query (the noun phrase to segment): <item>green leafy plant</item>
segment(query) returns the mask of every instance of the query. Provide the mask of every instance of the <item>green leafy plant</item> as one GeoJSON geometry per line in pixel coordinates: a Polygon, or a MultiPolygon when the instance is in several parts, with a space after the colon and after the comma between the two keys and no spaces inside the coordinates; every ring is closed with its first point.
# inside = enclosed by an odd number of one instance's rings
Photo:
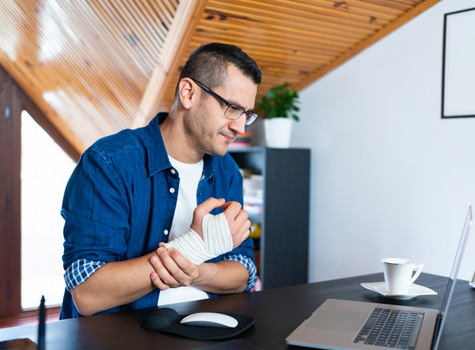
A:
{"type": "Polygon", "coordinates": [[[264,118],[270,119],[273,118],[288,118],[292,117],[294,120],[299,121],[299,117],[294,113],[300,111],[300,109],[296,104],[298,102],[298,93],[288,88],[287,82],[274,87],[260,100],[257,103],[259,114],[264,118]]]}

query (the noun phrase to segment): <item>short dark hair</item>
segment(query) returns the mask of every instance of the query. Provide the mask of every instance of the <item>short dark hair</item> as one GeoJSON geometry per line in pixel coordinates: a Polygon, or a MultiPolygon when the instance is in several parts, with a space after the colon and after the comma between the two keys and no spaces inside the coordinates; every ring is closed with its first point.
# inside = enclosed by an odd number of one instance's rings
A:
{"type": "Polygon", "coordinates": [[[175,100],[178,95],[178,86],[181,79],[186,77],[194,79],[202,83],[211,89],[223,84],[227,74],[227,68],[230,63],[238,68],[244,75],[252,79],[255,84],[260,84],[262,75],[255,61],[237,46],[233,45],[218,43],[210,43],[199,47],[192,52],[181,72],[175,93],[175,100]]]}

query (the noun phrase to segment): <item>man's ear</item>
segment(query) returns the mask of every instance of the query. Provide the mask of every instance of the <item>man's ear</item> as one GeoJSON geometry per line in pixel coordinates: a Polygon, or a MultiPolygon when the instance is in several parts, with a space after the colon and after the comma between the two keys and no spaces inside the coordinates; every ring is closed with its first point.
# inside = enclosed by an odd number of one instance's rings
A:
{"type": "Polygon", "coordinates": [[[193,83],[191,79],[187,78],[183,78],[179,83],[179,98],[182,105],[184,109],[190,109],[192,106],[197,97],[196,94],[196,87],[193,83]]]}

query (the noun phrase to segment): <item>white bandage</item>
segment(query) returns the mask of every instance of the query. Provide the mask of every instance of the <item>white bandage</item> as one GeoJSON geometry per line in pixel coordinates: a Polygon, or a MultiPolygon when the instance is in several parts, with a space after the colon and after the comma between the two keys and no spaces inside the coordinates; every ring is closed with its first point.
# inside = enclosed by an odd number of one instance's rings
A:
{"type": "Polygon", "coordinates": [[[233,242],[230,230],[224,212],[215,216],[208,213],[203,219],[202,225],[203,239],[193,230],[191,229],[184,234],[165,244],[165,247],[168,249],[172,247],[178,250],[179,252],[196,265],[199,265],[204,262],[232,250],[233,248],[233,242]]]}

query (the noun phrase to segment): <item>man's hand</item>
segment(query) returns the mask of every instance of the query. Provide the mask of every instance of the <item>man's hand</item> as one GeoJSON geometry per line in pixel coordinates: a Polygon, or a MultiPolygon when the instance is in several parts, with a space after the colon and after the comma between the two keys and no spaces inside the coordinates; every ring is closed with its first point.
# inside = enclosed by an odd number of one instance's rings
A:
{"type": "Polygon", "coordinates": [[[152,256],[150,261],[155,271],[151,275],[152,283],[161,290],[183,286],[188,286],[199,276],[199,267],[195,265],[181,254],[175,248],[166,249],[163,242],[161,242],[157,251],[157,256],[152,256]]]}
{"type": "Polygon", "coordinates": [[[199,234],[203,240],[202,225],[203,218],[215,208],[222,207],[233,239],[233,249],[238,246],[249,236],[250,232],[251,223],[248,219],[248,215],[247,211],[243,210],[238,202],[224,202],[224,199],[216,199],[211,197],[195,208],[193,215],[192,225],[189,227],[199,234]]]}
{"type": "MultiPolygon", "coordinates": [[[[161,290],[191,285],[200,276],[200,268],[195,265],[176,250],[172,248],[168,250],[164,247],[164,243],[160,243],[157,252],[158,256],[154,256],[149,260],[155,271],[151,275],[152,281],[155,286],[161,290]]],[[[223,199],[209,198],[194,210],[192,223],[190,227],[203,239],[202,224],[203,218],[207,215],[214,209],[222,206],[232,236],[233,244],[233,248],[238,246],[249,236],[251,223],[248,219],[248,213],[241,209],[241,205],[237,202],[229,202],[225,203],[223,199]]]]}
{"type": "Polygon", "coordinates": [[[240,263],[236,261],[220,261],[216,263],[204,263],[198,266],[195,265],[173,248],[166,250],[163,241],[157,251],[158,256],[155,255],[150,259],[152,267],[156,270],[151,274],[153,286],[161,290],[192,285],[208,292],[217,294],[238,293],[243,292],[246,287],[249,276],[249,271],[240,263]]]}
{"type": "Polygon", "coordinates": [[[235,248],[241,244],[250,234],[251,221],[248,219],[249,215],[247,211],[241,209],[241,205],[237,202],[228,202],[223,205],[224,214],[228,223],[229,227],[233,240],[233,248],[235,248]]]}

